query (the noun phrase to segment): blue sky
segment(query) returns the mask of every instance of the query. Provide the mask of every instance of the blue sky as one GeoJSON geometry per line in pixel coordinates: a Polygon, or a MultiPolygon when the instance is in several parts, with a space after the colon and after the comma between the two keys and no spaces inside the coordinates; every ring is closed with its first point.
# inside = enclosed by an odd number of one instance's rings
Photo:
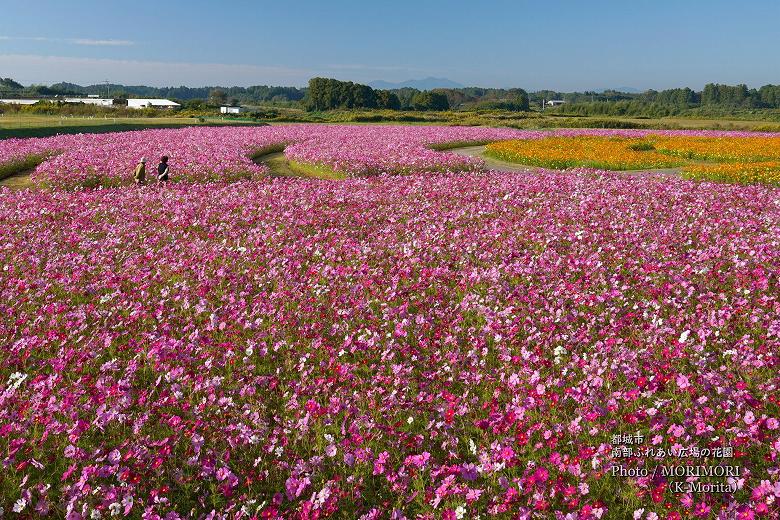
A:
{"type": "Polygon", "coordinates": [[[81,84],[103,82],[156,85],[304,85],[311,76],[319,75],[360,82],[379,79],[397,81],[430,76],[445,77],[469,86],[543,88],[567,91],[616,87],[657,88],[688,86],[698,89],[708,82],[745,83],[752,87],[780,81],[780,2],[769,0],[735,2],[718,0],[524,1],[395,0],[391,2],[347,0],[248,1],[219,2],[198,0],[70,1],[39,0],[34,3],[6,2],[0,18],[0,75],[28,84],[69,81],[81,84]]]}

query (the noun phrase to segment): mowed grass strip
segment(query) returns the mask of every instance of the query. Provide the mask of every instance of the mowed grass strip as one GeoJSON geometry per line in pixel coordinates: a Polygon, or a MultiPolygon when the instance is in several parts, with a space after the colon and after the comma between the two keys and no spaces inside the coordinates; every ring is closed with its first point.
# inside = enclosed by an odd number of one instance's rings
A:
{"type": "Polygon", "coordinates": [[[96,133],[120,132],[155,128],[180,128],[192,126],[266,126],[261,122],[229,119],[180,117],[64,117],[40,115],[22,115],[10,114],[0,115],[0,139],[16,138],[46,137],[61,134],[96,133]]]}
{"type": "Polygon", "coordinates": [[[251,155],[251,159],[257,164],[262,164],[268,167],[270,171],[270,175],[275,177],[306,178],[328,180],[342,180],[347,178],[346,174],[323,165],[306,163],[302,162],[288,160],[284,154],[284,150],[288,143],[282,142],[263,147],[254,151],[251,155]]]}
{"type": "Polygon", "coordinates": [[[16,176],[20,176],[33,170],[40,164],[55,153],[51,153],[49,154],[31,154],[21,158],[12,160],[4,163],[0,163],[0,181],[7,181],[2,184],[7,185],[9,179],[16,176]]]}

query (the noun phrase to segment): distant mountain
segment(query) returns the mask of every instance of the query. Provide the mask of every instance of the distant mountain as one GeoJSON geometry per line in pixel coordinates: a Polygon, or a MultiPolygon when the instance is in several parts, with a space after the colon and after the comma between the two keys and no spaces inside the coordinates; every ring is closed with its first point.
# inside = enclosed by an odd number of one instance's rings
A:
{"type": "Polygon", "coordinates": [[[382,90],[389,90],[405,88],[414,88],[420,90],[429,90],[437,88],[463,88],[463,85],[446,78],[427,77],[423,79],[409,80],[403,82],[395,83],[379,80],[373,81],[367,84],[372,88],[382,90]]]}
{"type": "Polygon", "coordinates": [[[622,87],[608,88],[600,89],[596,89],[595,92],[598,93],[602,93],[608,90],[616,92],[629,93],[638,94],[643,92],[642,90],[635,88],[631,87],[627,87],[622,87]]]}

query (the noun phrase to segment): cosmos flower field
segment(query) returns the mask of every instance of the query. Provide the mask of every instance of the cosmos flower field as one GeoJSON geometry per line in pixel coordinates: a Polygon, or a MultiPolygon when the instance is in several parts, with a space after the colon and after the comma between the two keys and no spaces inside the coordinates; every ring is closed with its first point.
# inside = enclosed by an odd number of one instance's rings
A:
{"type": "MultiPolygon", "coordinates": [[[[589,169],[504,172],[486,169],[480,159],[432,150],[431,145],[544,138],[551,133],[486,128],[292,125],[250,128],[196,128],[0,141],[0,165],[34,155],[46,158],[31,175],[38,189],[0,189],[0,513],[8,518],[506,519],[588,519],[778,518],[780,494],[780,193],[775,185],[702,182],[651,173],[640,175],[589,169]],[[348,175],[342,182],[272,177],[249,156],[281,142],[289,159],[327,167],[348,175]],[[173,182],[166,186],[131,186],[131,169],[140,156],[170,155],[173,182]],[[731,475],[668,475],[662,467],[731,468],[731,475]],[[680,484],[722,484],[728,491],[678,490],[680,484]]],[[[554,135],[643,138],[644,131],[563,130],[554,135]]],[[[726,132],[653,132],[668,138],[739,138],[726,132]]]]}

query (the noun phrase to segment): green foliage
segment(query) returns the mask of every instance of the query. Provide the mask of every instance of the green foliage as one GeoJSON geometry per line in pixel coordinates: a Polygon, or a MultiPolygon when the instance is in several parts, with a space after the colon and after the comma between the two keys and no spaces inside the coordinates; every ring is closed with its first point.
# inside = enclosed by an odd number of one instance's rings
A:
{"type": "Polygon", "coordinates": [[[212,89],[209,93],[209,99],[208,97],[209,104],[216,106],[224,105],[227,103],[228,95],[224,90],[216,88],[218,89],[212,89]]]}
{"type": "MultiPolygon", "coordinates": [[[[558,99],[565,100],[566,104],[546,111],[563,115],[596,116],[665,117],[689,114],[687,110],[716,109],[728,115],[730,111],[780,109],[780,85],[765,85],[758,89],[750,89],[744,85],[727,85],[710,83],[700,92],[687,88],[677,88],[660,91],[648,90],[642,93],[620,92],[614,90],[575,92],[561,92],[542,90],[530,93],[518,88],[504,89],[473,87],[434,90],[446,97],[448,109],[470,111],[494,110],[511,111],[527,111],[531,107],[540,108],[542,100],[558,99]]],[[[325,93],[307,97],[307,88],[258,85],[247,87],[160,87],[95,84],[86,86],[62,82],[50,86],[38,85],[24,86],[10,78],[0,78],[0,92],[10,96],[105,95],[109,90],[116,100],[131,97],[149,97],[179,100],[186,108],[189,101],[194,102],[190,108],[201,109],[206,99],[215,106],[233,101],[243,105],[260,103],[288,107],[304,106],[313,111],[344,109],[376,108],[394,110],[432,110],[428,102],[420,103],[420,90],[405,88],[385,91],[372,89],[368,86],[322,78],[313,78],[320,82],[331,82],[325,87],[325,93]],[[413,102],[417,95],[418,103],[413,102]]],[[[435,109],[442,109],[443,104],[439,103],[435,109]]]]}
{"type": "Polygon", "coordinates": [[[688,88],[679,88],[660,91],[649,90],[640,94],[618,93],[607,91],[601,94],[591,93],[569,93],[565,94],[547,91],[541,91],[533,94],[531,99],[544,95],[548,99],[565,99],[567,103],[547,111],[559,114],[587,116],[599,116],[603,115],[659,118],[681,115],[687,116],[706,115],[713,117],[739,116],[746,110],[756,110],[766,118],[767,110],[780,109],[780,85],[766,85],[757,90],[749,88],[743,84],[733,86],[709,83],[700,93],[688,88]]]}
{"type": "Polygon", "coordinates": [[[11,78],[4,78],[0,77],[0,91],[5,90],[20,90],[24,88],[21,84],[15,81],[11,78]]]}
{"type": "Polygon", "coordinates": [[[479,110],[477,111],[486,110],[502,111],[517,112],[529,110],[527,95],[524,101],[482,101],[474,104],[469,107],[469,110],[479,110]]]}
{"type": "Polygon", "coordinates": [[[635,151],[650,151],[655,150],[655,146],[649,142],[639,142],[628,145],[628,149],[635,151]]]}
{"type": "Polygon", "coordinates": [[[449,103],[445,94],[438,91],[423,91],[423,92],[416,93],[412,99],[412,105],[415,110],[425,111],[432,110],[447,110],[450,108],[449,103]]]}
{"type": "Polygon", "coordinates": [[[94,94],[104,96],[109,88],[115,98],[120,96],[120,92],[126,97],[166,98],[184,100],[208,100],[211,90],[222,90],[228,98],[237,98],[240,103],[267,102],[281,102],[300,101],[304,95],[304,89],[293,87],[271,86],[261,85],[246,87],[189,87],[183,86],[171,87],[128,86],[116,84],[98,84],[85,86],[69,83],[58,83],[48,87],[54,90],[63,93],[83,95],[94,94]]]}
{"type": "Polygon", "coordinates": [[[560,127],[587,128],[601,128],[624,129],[643,129],[654,128],[650,125],[641,123],[636,123],[629,121],[623,121],[615,119],[590,119],[584,121],[584,125],[582,122],[569,120],[561,123],[560,127]]]}
{"type": "Polygon", "coordinates": [[[461,148],[475,146],[481,146],[489,144],[495,141],[487,140],[482,140],[480,141],[457,141],[441,143],[435,143],[428,146],[430,149],[438,151],[444,151],[448,150],[461,148]]]}
{"type": "Polygon", "coordinates": [[[394,93],[390,91],[384,90],[376,90],[377,104],[378,108],[383,109],[400,110],[401,104],[399,97],[394,93]]]}
{"type": "Polygon", "coordinates": [[[631,117],[642,116],[654,117],[657,118],[678,115],[684,110],[680,107],[635,99],[636,100],[624,100],[612,102],[590,102],[570,104],[565,104],[551,109],[547,109],[546,113],[567,115],[588,116],[627,116],[631,117]]]}
{"type": "Polygon", "coordinates": [[[282,112],[280,110],[271,108],[260,108],[249,113],[249,117],[256,120],[275,119],[279,118],[282,112]]]}
{"type": "Polygon", "coordinates": [[[678,88],[676,89],[670,89],[659,92],[653,90],[649,90],[643,93],[639,98],[642,101],[649,103],[655,103],[661,105],[669,105],[682,108],[687,108],[699,104],[701,99],[700,94],[695,92],[689,88],[678,88]]]}
{"type": "Polygon", "coordinates": [[[707,105],[736,106],[749,108],[758,106],[760,101],[756,89],[750,90],[743,84],[732,86],[711,83],[704,86],[701,96],[701,105],[707,105]]]}
{"type": "Polygon", "coordinates": [[[369,86],[327,78],[318,78],[310,79],[308,90],[304,102],[307,109],[313,111],[323,111],[337,109],[370,108],[375,108],[379,106],[376,92],[369,86]]]}
{"type": "MultiPolygon", "coordinates": [[[[435,91],[444,94],[447,98],[449,107],[454,110],[492,110],[525,111],[529,110],[529,96],[526,91],[520,88],[503,89],[468,87],[466,88],[457,88],[435,89],[435,91]]],[[[420,91],[406,92],[407,100],[401,98],[403,108],[412,106],[411,98],[420,91]]]]}

